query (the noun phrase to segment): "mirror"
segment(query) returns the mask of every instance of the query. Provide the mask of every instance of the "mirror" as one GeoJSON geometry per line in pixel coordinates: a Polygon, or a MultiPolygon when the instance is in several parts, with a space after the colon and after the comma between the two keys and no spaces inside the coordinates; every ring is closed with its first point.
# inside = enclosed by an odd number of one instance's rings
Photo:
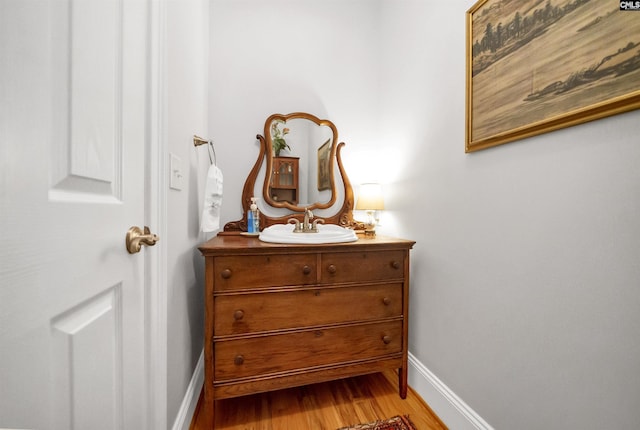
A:
{"type": "Polygon", "coordinates": [[[266,172],[272,172],[265,177],[263,192],[264,203],[276,208],[286,208],[299,213],[306,208],[328,209],[337,199],[333,171],[337,138],[337,130],[331,121],[320,120],[307,114],[300,113],[287,115],[271,115],[265,123],[266,155],[266,172]]]}
{"type": "Polygon", "coordinates": [[[302,218],[305,209],[317,210],[316,215],[324,219],[327,223],[356,228],[361,224],[353,221],[352,212],[354,199],[352,188],[341,161],[340,152],[345,143],[338,143],[338,134],[336,126],[330,120],[322,119],[308,113],[298,112],[285,115],[275,114],[269,116],[265,122],[263,135],[257,135],[260,145],[258,158],[245,183],[242,197],[243,219],[225,224],[224,232],[247,232],[246,215],[252,196],[260,197],[263,206],[260,215],[261,229],[273,224],[284,223],[291,218],[302,218]]]}

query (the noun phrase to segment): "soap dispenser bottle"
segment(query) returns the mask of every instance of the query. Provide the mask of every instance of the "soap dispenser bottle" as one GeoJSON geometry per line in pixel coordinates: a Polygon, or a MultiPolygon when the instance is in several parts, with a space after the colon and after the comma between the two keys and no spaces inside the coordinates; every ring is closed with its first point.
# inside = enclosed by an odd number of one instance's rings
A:
{"type": "Polygon", "coordinates": [[[251,203],[250,208],[247,213],[247,223],[248,233],[259,233],[259,212],[256,201],[256,197],[251,197],[251,203]]]}

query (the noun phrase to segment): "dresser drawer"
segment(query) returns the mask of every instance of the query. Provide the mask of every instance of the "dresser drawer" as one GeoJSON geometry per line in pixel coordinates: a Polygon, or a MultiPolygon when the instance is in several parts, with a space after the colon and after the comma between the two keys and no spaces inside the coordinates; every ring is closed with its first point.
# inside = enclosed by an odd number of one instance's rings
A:
{"type": "Polygon", "coordinates": [[[401,316],[402,312],[402,283],[391,284],[357,286],[342,288],[319,288],[280,292],[224,295],[216,296],[214,300],[215,330],[216,337],[221,336],[301,327],[316,326],[346,322],[371,320],[401,316]]]}
{"type": "Polygon", "coordinates": [[[402,352],[402,320],[388,322],[345,326],[322,330],[310,330],[216,342],[214,346],[215,363],[214,376],[215,381],[219,382],[241,378],[309,368],[316,366],[327,366],[347,362],[365,360],[402,352]]]}
{"type": "Polygon", "coordinates": [[[321,261],[321,283],[361,282],[366,281],[375,281],[393,279],[402,279],[404,276],[404,265],[405,251],[370,252],[364,252],[342,253],[328,253],[322,254],[321,261]]]}
{"type": "Polygon", "coordinates": [[[317,257],[313,254],[289,255],[282,254],[278,255],[228,256],[214,258],[214,291],[221,291],[260,288],[260,287],[302,285],[316,283],[317,257]]]}

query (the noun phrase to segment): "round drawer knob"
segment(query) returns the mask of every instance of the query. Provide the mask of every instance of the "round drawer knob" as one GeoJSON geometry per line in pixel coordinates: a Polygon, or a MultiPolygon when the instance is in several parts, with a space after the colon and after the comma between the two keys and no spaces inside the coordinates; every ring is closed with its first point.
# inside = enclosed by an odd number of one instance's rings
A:
{"type": "Polygon", "coordinates": [[[230,269],[225,269],[221,271],[221,277],[224,279],[228,279],[230,278],[232,273],[230,269]]]}
{"type": "Polygon", "coordinates": [[[302,270],[304,275],[307,275],[311,273],[311,267],[307,265],[305,265],[302,270]]]}
{"type": "Polygon", "coordinates": [[[384,335],[382,338],[382,340],[384,344],[388,344],[390,343],[392,339],[391,340],[391,336],[387,335],[384,335]]]}
{"type": "Polygon", "coordinates": [[[335,265],[331,264],[327,267],[327,271],[331,274],[335,274],[337,271],[337,269],[335,265]]]}
{"type": "Polygon", "coordinates": [[[234,364],[237,365],[242,365],[244,362],[244,357],[241,355],[237,355],[234,359],[234,364]]]}
{"type": "Polygon", "coordinates": [[[233,316],[236,321],[242,320],[244,316],[244,311],[240,309],[234,312],[233,316]]]}
{"type": "Polygon", "coordinates": [[[395,269],[399,269],[401,267],[400,262],[396,261],[393,261],[391,264],[391,266],[395,269]]]}
{"type": "Polygon", "coordinates": [[[384,297],[382,301],[383,301],[383,304],[387,306],[391,304],[391,299],[388,297],[384,297]]]}

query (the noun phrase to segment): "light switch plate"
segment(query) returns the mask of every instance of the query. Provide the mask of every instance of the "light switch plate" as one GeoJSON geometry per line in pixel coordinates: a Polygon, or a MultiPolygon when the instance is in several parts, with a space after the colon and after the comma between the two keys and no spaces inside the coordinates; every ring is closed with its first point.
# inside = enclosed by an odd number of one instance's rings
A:
{"type": "Polygon", "coordinates": [[[183,180],[182,163],[181,159],[174,154],[170,153],[170,189],[181,190],[182,188],[183,180]]]}

